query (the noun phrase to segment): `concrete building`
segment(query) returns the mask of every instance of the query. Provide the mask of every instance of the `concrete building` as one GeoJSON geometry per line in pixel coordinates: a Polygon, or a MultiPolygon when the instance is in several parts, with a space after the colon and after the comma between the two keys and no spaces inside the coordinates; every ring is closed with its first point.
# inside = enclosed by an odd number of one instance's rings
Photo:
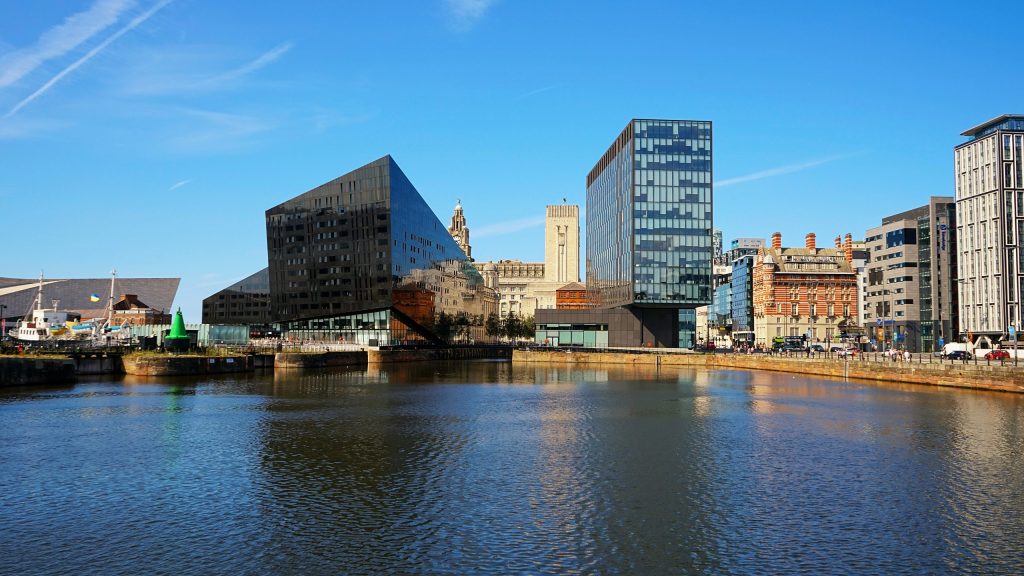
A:
{"type": "Polygon", "coordinates": [[[954,148],[959,322],[960,336],[981,347],[989,347],[1007,336],[1011,326],[1017,332],[1021,327],[1021,308],[1024,295],[1024,115],[1002,115],[961,133],[970,139],[954,148]]]}
{"type": "Polygon", "coordinates": [[[484,274],[489,270],[495,272],[499,299],[498,314],[502,317],[512,314],[524,317],[533,317],[538,309],[555,309],[557,305],[556,290],[570,282],[579,282],[580,256],[579,206],[563,204],[546,206],[544,247],[545,261],[541,263],[512,260],[501,260],[494,262],[475,262],[474,266],[484,274]]]}
{"type": "Polygon", "coordinates": [[[497,297],[391,156],[386,156],[295,197],[266,211],[271,317],[288,336],[298,339],[353,342],[369,346],[424,341],[440,342],[448,337],[437,330],[443,315],[460,318],[461,337],[467,340],[485,341],[484,319],[497,310],[497,297]]]}
{"type": "Polygon", "coordinates": [[[594,309],[574,311],[538,310],[536,320],[538,342],[579,345],[606,340],[610,346],[692,347],[695,343],[694,323],[696,307],[711,304],[712,225],[712,125],[706,121],[633,119],[624,128],[587,175],[587,292],[594,309]],[[612,330],[610,317],[627,324],[612,330]],[[562,334],[572,337],[567,343],[562,334]]]}
{"type": "Polygon", "coordinates": [[[834,248],[817,249],[815,234],[807,234],[804,248],[783,248],[781,234],[772,234],[771,247],[760,248],[753,265],[752,280],[755,344],[766,347],[787,337],[804,337],[807,342],[833,343],[841,339],[841,328],[856,318],[857,287],[856,276],[851,267],[852,255],[852,241],[847,243],[842,250],[834,248]]]}
{"type": "Polygon", "coordinates": [[[893,346],[913,352],[932,352],[940,341],[956,341],[956,290],[953,273],[956,257],[948,231],[955,225],[955,206],[953,197],[932,197],[927,205],[883,218],[882,225],[868,230],[865,239],[870,258],[866,266],[867,286],[863,324],[871,341],[880,349],[887,349],[893,346]]]}

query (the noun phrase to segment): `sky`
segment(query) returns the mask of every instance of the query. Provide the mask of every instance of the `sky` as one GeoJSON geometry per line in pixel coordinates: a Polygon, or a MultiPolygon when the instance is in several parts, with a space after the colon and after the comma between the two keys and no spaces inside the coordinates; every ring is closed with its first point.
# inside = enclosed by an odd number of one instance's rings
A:
{"type": "Polygon", "coordinates": [[[816,232],[820,245],[847,231],[860,238],[884,216],[923,205],[931,195],[953,195],[953,147],[966,140],[959,133],[1003,113],[1024,113],[1024,87],[1018,35],[1005,32],[1003,23],[1022,21],[1024,2],[880,2],[655,2],[476,0],[246,2],[185,0],[0,0],[0,220],[4,233],[0,255],[0,277],[107,277],[113,268],[125,277],[182,277],[176,301],[190,322],[200,321],[201,299],[266,266],[264,210],[389,153],[446,226],[458,198],[465,208],[475,259],[543,260],[543,206],[567,201],[585,206],[585,175],[632,117],[713,121],[714,221],[726,239],[783,233],[783,245],[802,245],[805,233],[816,232]]]}

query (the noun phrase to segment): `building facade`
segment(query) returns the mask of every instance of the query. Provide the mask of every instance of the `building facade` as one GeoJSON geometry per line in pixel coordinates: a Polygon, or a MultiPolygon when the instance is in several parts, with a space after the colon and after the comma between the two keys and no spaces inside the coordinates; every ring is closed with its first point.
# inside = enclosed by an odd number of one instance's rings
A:
{"type": "Polygon", "coordinates": [[[207,324],[225,324],[259,326],[265,326],[271,324],[269,269],[265,268],[249,276],[204,299],[202,305],[202,323],[207,324]]]}
{"type": "Polygon", "coordinates": [[[449,339],[435,328],[442,315],[461,318],[459,337],[469,340],[484,340],[484,319],[497,308],[497,295],[489,287],[393,159],[387,155],[266,211],[271,316],[290,337],[312,340],[340,341],[377,345],[449,339]]]}
{"type": "Polygon", "coordinates": [[[634,119],[629,122],[587,176],[587,294],[596,307],[606,309],[629,307],[641,310],[641,316],[652,326],[672,326],[670,332],[653,334],[653,346],[692,347],[696,343],[693,329],[696,307],[711,303],[712,228],[712,125],[707,121],[657,120],[634,119]]]}
{"type": "Polygon", "coordinates": [[[499,294],[498,314],[502,317],[512,314],[523,317],[534,317],[537,309],[555,309],[557,305],[556,290],[570,282],[579,282],[580,260],[580,239],[579,206],[563,204],[546,206],[544,247],[545,261],[541,263],[515,260],[501,260],[494,262],[479,262],[473,263],[481,273],[492,269],[496,272],[497,290],[499,294]]]}
{"type": "Polygon", "coordinates": [[[556,290],[556,309],[563,310],[581,310],[590,308],[589,302],[587,297],[586,286],[578,282],[573,282],[563,286],[556,290]]]}
{"type": "Polygon", "coordinates": [[[708,338],[718,348],[732,348],[732,305],[733,301],[732,280],[732,266],[728,264],[714,264],[713,269],[712,281],[713,297],[712,302],[708,309],[708,338]]]}
{"type": "Polygon", "coordinates": [[[756,254],[747,254],[734,259],[732,263],[731,289],[732,293],[732,309],[731,313],[732,327],[731,334],[734,344],[752,345],[754,341],[753,306],[752,269],[756,254]]]}
{"type": "Polygon", "coordinates": [[[867,266],[867,289],[865,301],[864,326],[872,342],[880,349],[895,347],[913,352],[932,352],[943,342],[956,340],[955,286],[953,272],[956,260],[949,232],[955,221],[955,205],[952,197],[931,197],[929,204],[908,211],[883,218],[882,225],[868,230],[865,239],[869,254],[867,266]]]}
{"type": "Polygon", "coordinates": [[[752,280],[755,344],[768,347],[786,337],[805,337],[808,342],[832,343],[841,340],[841,328],[856,317],[857,288],[856,275],[851,268],[852,244],[848,243],[841,249],[818,249],[814,233],[806,235],[804,248],[783,248],[781,234],[774,233],[770,247],[760,248],[753,265],[752,280]]]}
{"type": "Polygon", "coordinates": [[[1021,308],[1024,295],[1024,115],[1003,115],[961,133],[970,139],[954,149],[959,323],[960,336],[982,347],[991,346],[1007,336],[1011,325],[1015,332],[1021,328],[1021,308]]]}

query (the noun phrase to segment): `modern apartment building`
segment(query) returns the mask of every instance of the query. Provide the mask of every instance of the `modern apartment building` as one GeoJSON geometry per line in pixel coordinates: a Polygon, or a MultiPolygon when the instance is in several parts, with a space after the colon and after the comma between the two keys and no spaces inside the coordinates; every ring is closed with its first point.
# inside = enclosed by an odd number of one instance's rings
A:
{"type": "Polygon", "coordinates": [[[864,316],[864,326],[871,341],[880,349],[896,347],[914,352],[931,352],[943,343],[957,340],[956,325],[955,246],[951,231],[955,223],[955,205],[953,197],[932,197],[927,205],[883,218],[882,225],[868,230],[865,239],[870,257],[866,266],[867,282],[864,316]]]}
{"type": "Polygon", "coordinates": [[[272,320],[282,323],[282,329],[298,338],[355,342],[373,345],[425,340],[439,341],[433,322],[443,313],[468,318],[470,324],[467,339],[484,340],[484,319],[497,308],[497,294],[483,284],[483,279],[393,159],[389,155],[332,180],[266,211],[269,280],[272,320]]]}
{"type": "Polygon", "coordinates": [[[774,233],[771,246],[760,249],[753,265],[752,280],[755,344],[770,347],[776,338],[804,336],[808,342],[835,342],[841,340],[843,328],[856,317],[857,287],[856,275],[851,268],[852,254],[852,243],[848,242],[841,248],[817,248],[815,233],[807,234],[804,248],[783,248],[781,234],[774,233]]]}
{"type": "Polygon", "coordinates": [[[961,133],[970,139],[954,148],[958,287],[960,336],[982,347],[991,346],[1007,336],[1011,326],[1016,331],[1021,328],[1021,308],[1024,295],[1024,115],[1002,115],[961,133]]]}

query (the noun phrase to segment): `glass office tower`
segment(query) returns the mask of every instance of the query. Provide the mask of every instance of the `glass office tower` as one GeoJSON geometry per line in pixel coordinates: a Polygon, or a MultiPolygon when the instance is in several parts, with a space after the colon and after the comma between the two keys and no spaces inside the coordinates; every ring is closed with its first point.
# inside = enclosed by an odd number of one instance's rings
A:
{"type": "Polygon", "coordinates": [[[497,297],[493,290],[483,286],[483,279],[393,159],[388,155],[266,211],[271,317],[287,331],[305,339],[338,340],[368,344],[391,344],[421,340],[439,341],[433,328],[435,319],[441,312],[454,316],[461,313],[470,317],[474,340],[483,338],[483,319],[496,310],[497,297]]]}
{"type": "Polygon", "coordinates": [[[693,339],[678,320],[687,314],[681,312],[711,303],[712,244],[712,127],[709,121],[633,119],[625,128],[591,171],[587,179],[587,285],[596,306],[604,308],[628,306],[640,309],[650,316],[674,314],[676,330],[672,345],[687,345],[693,339]]]}

